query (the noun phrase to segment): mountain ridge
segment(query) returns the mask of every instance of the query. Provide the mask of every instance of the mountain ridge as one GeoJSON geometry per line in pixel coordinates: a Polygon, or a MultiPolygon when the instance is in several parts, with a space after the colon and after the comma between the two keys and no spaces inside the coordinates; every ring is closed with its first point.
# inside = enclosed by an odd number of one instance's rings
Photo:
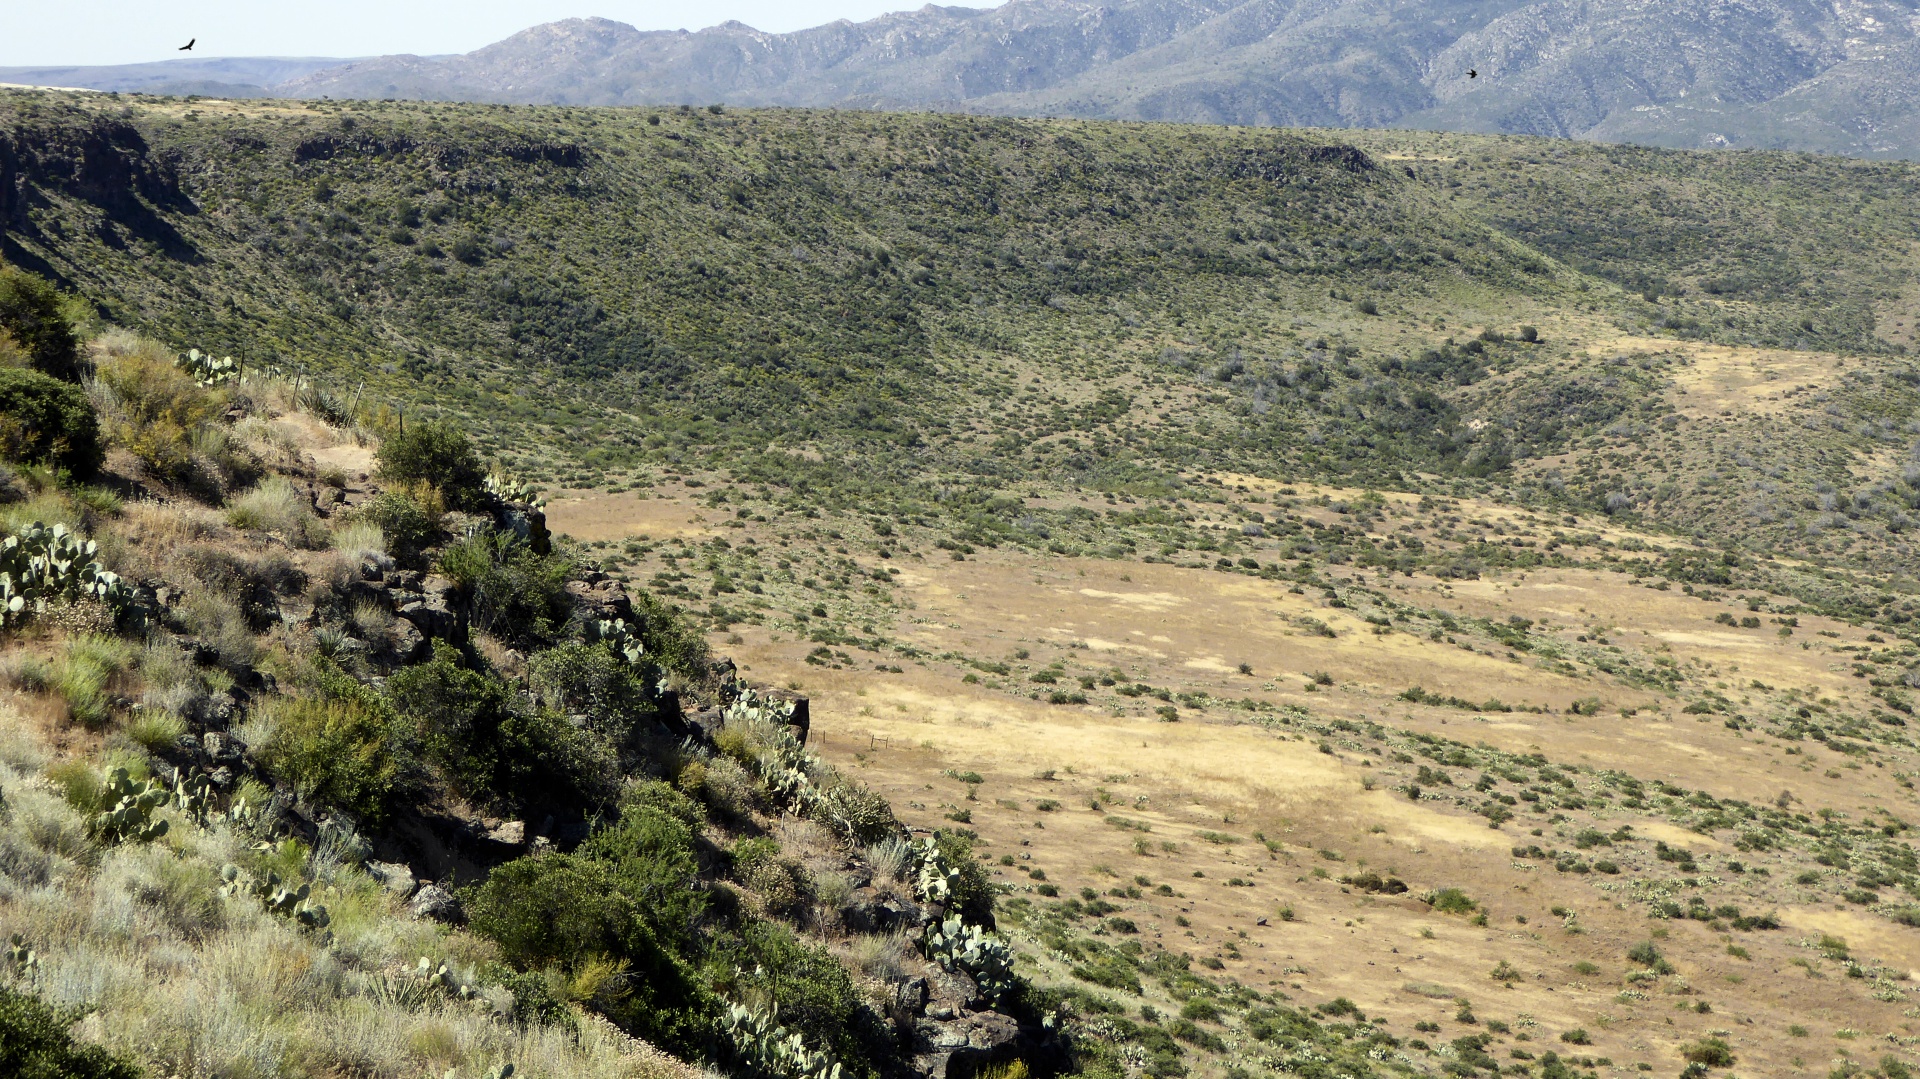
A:
{"type": "Polygon", "coordinates": [[[500,104],[781,106],[908,110],[1289,127],[1394,127],[1635,142],[1674,148],[1798,149],[1867,157],[1915,158],[1920,146],[1920,0],[1870,0],[1838,6],[1803,0],[1760,0],[1736,6],[1693,0],[1651,6],[1634,0],[1128,0],[1014,0],[993,8],[928,5],[859,22],[844,19],[799,31],[772,34],[733,20],[706,29],[645,31],[603,17],[574,18],[535,26],[470,53],[447,56],[396,55],[337,61],[184,61],[117,68],[5,68],[0,80],[168,94],[446,100],[500,104]]]}

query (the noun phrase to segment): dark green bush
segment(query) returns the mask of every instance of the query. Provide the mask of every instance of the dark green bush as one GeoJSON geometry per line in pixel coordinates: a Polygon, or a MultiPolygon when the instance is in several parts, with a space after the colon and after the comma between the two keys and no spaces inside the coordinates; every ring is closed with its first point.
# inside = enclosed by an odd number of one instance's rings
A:
{"type": "Polygon", "coordinates": [[[754,919],[741,926],[738,932],[715,936],[703,969],[708,979],[733,997],[766,999],[775,1004],[782,1024],[804,1035],[809,1044],[822,1045],[844,1062],[870,1059],[882,1052],[888,1039],[862,1001],[843,964],[822,947],[806,944],[783,925],[754,919]]]}
{"type": "Polygon", "coordinates": [[[482,531],[446,548],[438,562],[439,571],[455,584],[473,627],[519,643],[553,637],[570,617],[573,603],[564,589],[573,565],[563,556],[537,554],[529,545],[517,542],[511,534],[482,531]]]}
{"type": "Polygon", "coordinates": [[[69,1031],[80,1015],[51,1007],[35,997],[6,986],[0,986],[0,1074],[19,1079],[139,1079],[141,1072],[135,1065],[120,1059],[98,1046],[76,1044],[69,1031]]]}
{"type": "Polygon", "coordinates": [[[569,969],[591,957],[608,957],[626,965],[619,991],[596,998],[595,1006],[628,1031],[680,1056],[702,1059],[712,1054],[719,1004],[690,968],[656,937],[646,904],[623,891],[611,865],[588,857],[553,855],[519,859],[495,870],[484,884],[467,895],[469,926],[498,945],[502,958],[520,970],[569,969]]]}
{"type": "Polygon", "coordinates": [[[579,852],[607,866],[625,893],[641,903],[662,939],[684,957],[693,956],[692,932],[708,905],[707,893],[699,886],[693,827],[668,797],[686,799],[663,784],[651,783],[624,799],[620,821],[595,833],[579,852]]]}
{"type": "Polygon", "coordinates": [[[711,662],[710,650],[703,633],[688,620],[684,612],[649,593],[641,592],[633,595],[633,607],[638,625],[636,632],[650,657],[669,671],[694,679],[704,678],[709,673],[711,662]]]}
{"type": "Polygon", "coordinates": [[[360,512],[361,518],[380,527],[386,539],[389,552],[403,564],[412,565],[416,563],[422,551],[440,538],[441,532],[438,518],[420,505],[418,501],[403,493],[387,492],[374,497],[360,512]]]}
{"type": "Polygon", "coordinates": [[[574,1013],[568,1008],[564,999],[556,993],[548,977],[541,973],[532,971],[499,973],[496,966],[497,982],[512,994],[514,999],[512,1014],[514,1021],[524,1026],[560,1026],[571,1031],[576,1028],[574,1013]]]}
{"type": "Polygon", "coordinates": [[[273,775],[292,786],[306,801],[344,809],[372,823],[384,820],[394,795],[404,785],[412,757],[411,739],[405,725],[377,700],[288,698],[273,709],[274,726],[270,738],[256,750],[262,762],[273,775]]]}
{"type": "Polygon", "coordinates": [[[35,369],[54,378],[77,383],[81,376],[79,340],[63,311],[60,296],[51,285],[39,277],[11,267],[0,267],[0,328],[24,350],[35,369]]]}
{"type": "Polygon", "coordinates": [[[97,419],[84,392],[77,386],[36,371],[18,368],[0,368],[0,454],[14,461],[47,462],[81,475],[89,475],[98,468],[104,456],[97,419]]]}
{"type": "Polygon", "coordinates": [[[489,669],[475,670],[463,666],[461,654],[446,642],[436,642],[432,661],[397,672],[387,683],[387,694],[400,712],[415,722],[425,757],[459,795],[478,804],[523,809],[530,805],[557,804],[572,807],[601,803],[609,797],[616,772],[608,751],[555,713],[525,706],[508,683],[489,669]]]}
{"type": "Polygon", "coordinates": [[[993,924],[993,890],[990,878],[973,853],[974,847],[972,838],[960,832],[943,829],[933,834],[936,846],[948,863],[958,869],[959,879],[952,891],[952,904],[969,924],[978,924],[991,928],[993,924]]]}
{"type": "Polygon", "coordinates": [[[485,469],[466,432],[450,421],[430,421],[392,434],[385,439],[377,453],[379,477],[392,482],[425,482],[440,490],[450,508],[472,509],[485,503],[485,469]]]}
{"type": "Polygon", "coordinates": [[[529,663],[530,681],[543,704],[567,715],[586,715],[593,730],[621,744],[638,723],[652,715],[655,710],[643,670],[614,655],[605,645],[573,642],[537,653],[529,663]]]}

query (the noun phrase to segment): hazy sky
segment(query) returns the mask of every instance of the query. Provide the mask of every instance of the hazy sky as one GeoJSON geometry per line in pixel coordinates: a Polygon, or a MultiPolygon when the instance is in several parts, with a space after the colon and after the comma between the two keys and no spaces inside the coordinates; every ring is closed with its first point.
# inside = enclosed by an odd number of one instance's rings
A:
{"type": "MultiPolygon", "coordinates": [[[[790,31],[844,18],[863,20],[889,11],[920,7],[919,0],[707,0],[693,5],[646,0],[336,0],[315,4],[270,0],[6,0],[0,20],[0,66],[137,63],[183,56],[174,49],[197,36],[196,56],[359,56],[398,53],[434,54],[470,51],[533,25],[569,17],[598,15],[646,29],[697,29],[734,19],[768,31],[790,31]]],[[[972,0],[973,6],[993,7],[1002,0],[972,0]]]]}

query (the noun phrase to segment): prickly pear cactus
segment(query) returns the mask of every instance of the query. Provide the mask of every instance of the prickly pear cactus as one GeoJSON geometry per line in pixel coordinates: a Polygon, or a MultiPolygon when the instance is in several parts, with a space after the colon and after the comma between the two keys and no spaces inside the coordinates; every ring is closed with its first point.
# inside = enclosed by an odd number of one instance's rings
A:
{"type": "Polygon", "coordinates": [[[772,1013],[735,1004],[729,1008],[726,1032],[738,1056],[753,1074],[778,1079],[841,1079],[842,1065],[824,1051],[808,1047],[802,1036],[785,1028],[772,1013]]]}
{"type": "Polygon", "coordinates": [[[547,503],[531,485],[500,473],[489,473],[484,482],[486,491],[504,502],[523,504],[537,511],[544,510],[547,503]]]}
{"type": "Polygon", "coordinates": [[[214,789],[210,777],[197,770],[182,777],[172,794],[173,804],[179,811],[203,831],[209,828],[213,810],[214,789]]]}
{"type": "Polygon", "coordinates": [[[634,634],[622,619],[596,620],[590,627],[593,639],[607,643],[614,653],[625,659],[630,666],[641,666],[645,656],[645,648],[639,637],[634,634]]]}
{"type": "Polygon", "coordinates": [[[172,796],[165,786],[152,779],[135,785],[126,769],[114,768],[103,791],[103,804],[110,806],[90,819],[91,832],[103,842],[112,845],[127,841],[149,842],[165,835],[169,827],[167,820],[153,820],[153,812],[169,801],[172,796]]]}
{"type": "Polygon", "coordinates": [[[912,850],[916,866],[916,891],[923,902],[944,904],[950,901],[962,882],[960,871],[948,861],[931,836],[923,838],[914,844],[912,850]]]}
{"type": "Polygon", "coordinates": [[[957,916],[952,916],[937,925],[928,925],[924,942],[927,956],[947,971],[961,970],[971,976],[990,1005],[997,1007],[1015,987],[1011,949],[1004,940],[976,925],[967,925],[957,916]]]}
{"type": "Polygon", "coordinates": [[[38,974],[40,962],[37,952],[27,945],[22,934],[15,933],[11,935],[8,956],[8,962],[15,976],[23,978],[31,978],[38,974]]]}
{"type": "Polygon", "coordinates": [[[175,361],[178,368],[192,376],[199,385],[210,387],[234,382],[240,380],[241,370],[240,363],[230,356],[217,359],[210,354],[201,353],[198,349],[190,349],[189,353],[179,356],[175,361]]]}
{"type": "Polygon", "coordinates": [[[256,899],[267,912],[291,919],[303,928],[316,930],[326,928],[331,922],[326,907],[309,902],[312,885],[303,883],[296,888],[289,887],[277,872],[269,871],[265,878],[256,878],[232,863],[222,867],[222,892],[229,897],[250,896],[256,899]]]}
{"type": "Polygon", "coordinates": [[[131,594],[119,576],[105,569],[97,560],[98,546],[58,523],[51,526],[36,522],[0,540],[0,627],[15,626],[33,614],[45,612],[49,600],[96,599],[118,609],[131,594]]]}

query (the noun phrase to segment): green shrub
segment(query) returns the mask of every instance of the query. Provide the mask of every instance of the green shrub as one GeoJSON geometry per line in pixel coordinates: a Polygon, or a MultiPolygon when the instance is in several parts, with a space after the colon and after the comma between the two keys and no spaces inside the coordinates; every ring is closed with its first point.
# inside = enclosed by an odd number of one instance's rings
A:
{"type": "Polygon", "coordinates": [[[85,393],[78,387],[36,371],[17,368],[0,368],[0,454],[13,461],[45,462],[81,475],[91,475],[103,461],[98,421],[85,393]]]}
{"type": "Polygon", "coordinates": [[[1435,910],[1449,914],[1467,914],[1477,909],[1478,904],[1458,888],[1447,888],[1436,893],[1431,903],[1435,910]]]}
{"type": "Polygon", "coordinates": [[[141,1071],[133,1064],[118,1058],[101,1047],[75,1043],[69,1029],[82,1016],[80,1012],[57,1010],[31,995],[0,984],[0,1074],[21,1079],[139,1079],[141,1071]]]}
{"type": "Polygon", "coordinates": [[[11,267],[0,267],[0,329],[24,350],[29,361],[35,369],[51,377],[72,383],[81,380],[80,342],[64,312],[61,298],[53,286],[39,277],[11,267]]]}
{"type": "Polygon", "coordinates": [[[1712,1067],[1729,1067],[1736,1061],[1728,1043],[1717,1037],[1709,1037],[1700,1041],[1683,1045],[1680,1049],[1681,1056],[1689,1062],[1712,1067]]]}
{"type": "Polygon", "coordinates": [[[262,762],[278,778],[294,787],[304,800],[344,809],[370,822],[384,821],[391,799],[405,782],[411,757],[411,741],[403,723],[387,709],[366,700],[286,698],[271,708],[272,734],[258,750],[262,762]]]}
{"type": "Polygon", "coordinates": [[[569,806],[606,801],[617,773],[608,752],[591,738],[573,729],[561,715],[523,705],[509,684],[492,671],[464,668],[459,652],[444,642],[436,642],[432,661],[395,673],[386,688],[393,705],[416,723],[425,756],[459,795],[477,804],[521,807],[558,801],[569,806]]]}
{"type": "Polygon", "coordinates": [[[192,376],[178,369],[171,359],[148,347],[105,358],[100,364],[95,378],[109,436],[136,456],[155,475],[171,481],[185,481],[194,475],[195,436],[218,415],[224,397],[199,385],[192,376]]]}
{"type": "Polygon", "coordinates": [[[440,518],[425,508],[415,499],[403,493],[385,492],[375,497],[359,513],[360,520],[377,527],[385,539],[387,551],[397,560],[408,565],[415,564],[423,550],[441,537],[440,518]]]}
{"type": "Polygon", "coordinates": [[[568,715],[586,714],[592,728],[617,742],[624,740],[635,724],[653,713],[654,706],[645,682],[645,672],[612,653],[605,645],[571,642],[534,654],[529,664],[530,681],[535,692],[545,706],[568,715]]]}
{"type": "Polygon", "coordinates": [[[394,433],[385,439],[377,453],[378,473],[382,479],[397,483],[422,482],[430,484],[440,491],[451,509],[471,509],[483,505],[486,500],[485,483],[486,471],[468,435],[457,425],[448,421],[431,421],[394,433]]]}
{"type": "Polygon", "coordinates": [[[496,943],[504,960],[521,970],[566,969],[594,957],[610,958],[625,967],[619,995],[603,994],[594,1003],[609,1018],[637,1036],[686,1058],[710,1055],[720,1004],[683,961],[662,944],[650,922],[648,904],[623,890],[612,866],[589,857],[551,855],[520,859],[494,870],[485,883],[467,895],[466,906],[471,929],[496,943]]]}
{"type": "Polygon", "coordinates": [[[633,595],[633,606],[638,627],[637,633],[645,647],[647,655],[669,671],[689,678],[702,679],[709,673],[711,661],[710,650],[704,634],[690,622],[684,612],[649,593],[641,592],[633,595]]]}
{"type": "Polygon", "coordinates": [[[563,556],[537,554],[530,546],[517,542],[511,534],[482,531],[446,548],[438,562],[439,571],[455,584],[473,627],[515,641],[551,637],[570,617],[573,603],[564,588],[573,567],[563,556]]]}

